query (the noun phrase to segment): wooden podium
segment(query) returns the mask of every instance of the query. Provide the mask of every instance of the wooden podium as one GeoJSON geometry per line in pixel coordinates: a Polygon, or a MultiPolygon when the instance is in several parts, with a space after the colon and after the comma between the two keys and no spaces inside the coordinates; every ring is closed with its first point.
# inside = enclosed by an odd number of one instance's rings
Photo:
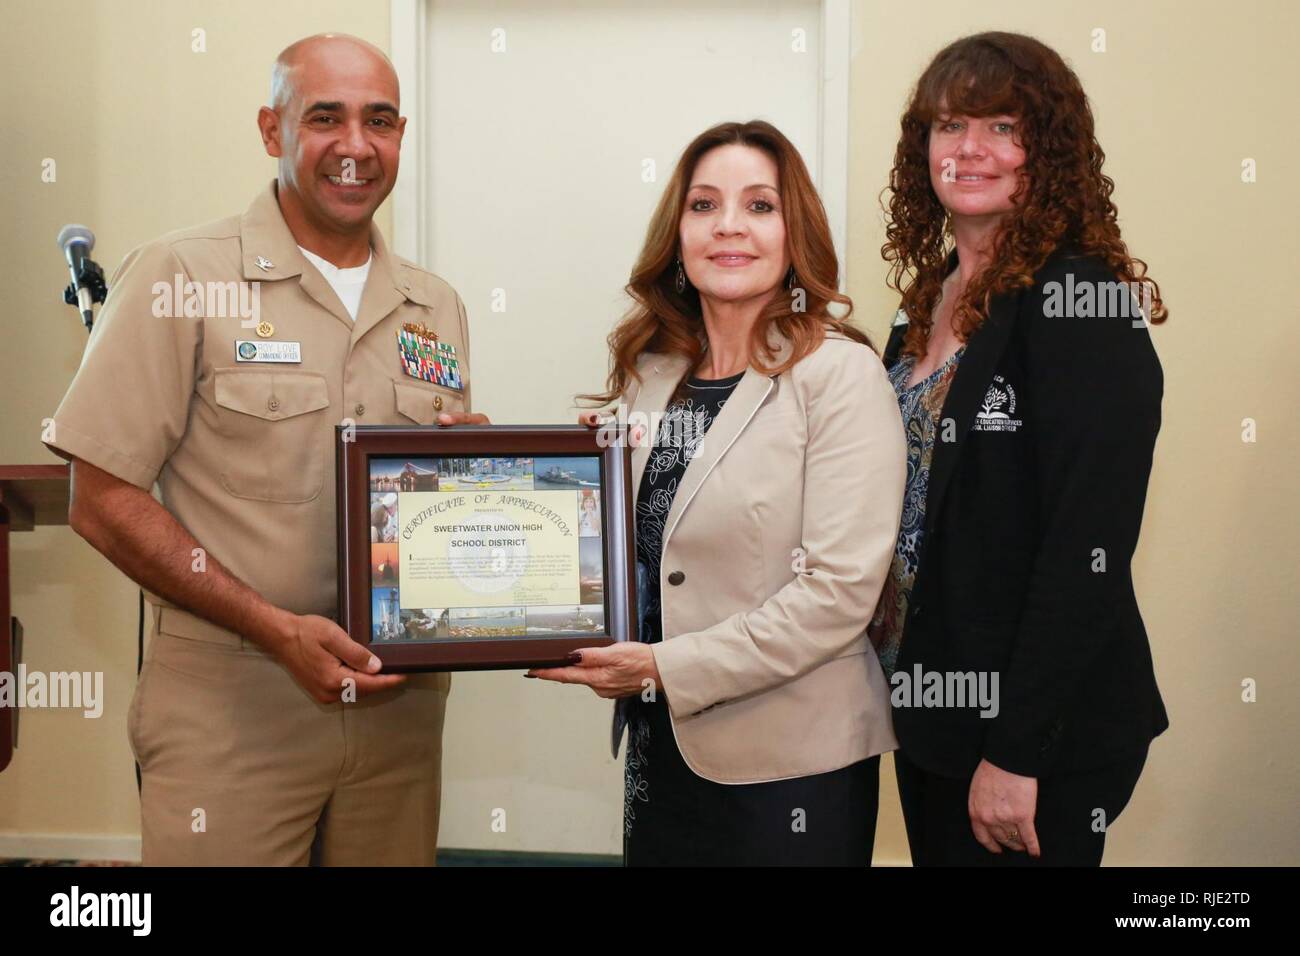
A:
{"type": "MultiPolygon", "coordinates": [[[[11,673],[16,693],[21,694],[26,690],[17,682],[17,669],[21,656],[22,629],[18,619],[11,617],[10,588],[9,538],[11,532],[31,531],[38,525],[67,525],[70,496],[70,466],[66,464],[0,466],[0,624],[5,632],[0,635],[0,672],[11,673]]],[[[8,766],[17,743],[19,708],[0,707],[0,772],[8,766]]]]}

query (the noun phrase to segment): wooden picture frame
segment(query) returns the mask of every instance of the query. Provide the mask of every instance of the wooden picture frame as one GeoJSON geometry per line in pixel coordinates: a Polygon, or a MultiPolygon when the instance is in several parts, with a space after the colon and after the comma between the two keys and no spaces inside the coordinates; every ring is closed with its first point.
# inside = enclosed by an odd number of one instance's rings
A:
{"type": "Polygon", "coordinates": [[[509,669],[564,665],[568,654],[577,649],[637,639],[635,549],[630,453],[622,432],[609,442],[609,431],[569,426],[455,426],[446,428],[348,425],[336,427],[339,624],[381,659],[384,672],[509,669]],[[538,594],[578,596],[577,602],[518,603],[513,597],[538,594]],[[444,598],[440,606],[423,608],[429,594],[444,598]],[[598,615],[595,544],[599,540],[598,615]]]}

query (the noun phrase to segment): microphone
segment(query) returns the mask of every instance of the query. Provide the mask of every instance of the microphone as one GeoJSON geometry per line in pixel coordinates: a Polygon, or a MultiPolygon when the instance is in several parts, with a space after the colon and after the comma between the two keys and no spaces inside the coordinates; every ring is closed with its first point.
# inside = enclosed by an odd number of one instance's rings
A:
{"type": "Polygon", "coordinates": [[[89,256],[95,244],[94,234],[87,226],[76,224],[68,224],[61,229],[56,241],[69,266],[72,282],[64,292],[65,303],[77,305],[87,329],[91,328],[93,321],[92,304],[105,300],[106,290],[102,269],[89,256]]]}

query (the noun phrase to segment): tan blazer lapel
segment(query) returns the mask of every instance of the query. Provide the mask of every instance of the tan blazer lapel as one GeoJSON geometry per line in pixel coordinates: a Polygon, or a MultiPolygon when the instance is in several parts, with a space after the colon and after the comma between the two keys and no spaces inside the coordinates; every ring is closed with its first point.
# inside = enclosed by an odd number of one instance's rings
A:
{"type": "MultiPolygon", "coordinates": [[[[673,529],[698,489],[753,417],[774,386],[772,378],[750,367],[707,432],[694,458],[690,463],[675,494],[672,506],[666,520],[663,541],[665,548],[673,529]]],[[[633,401],[632,409],[652,416],[663,412],[676,385],[686,370],[687,360],[681,355],[658,356],[650,367],[640,391],[633,401]]],[[[634,496],[638,494],[657,430],[655,426],[644,445],[634,448],[631,458],[634,496]]],[[[774,352],[770,359],[764,355],[764,361],[778,366],[791,355],[792,344],[778,335],[772,335],[774,352]]]]}
{"type": "Polygon", "coordinates": [[[674,497],[665,525],[666,529],[662,545],[666,549],[673,530],[698,489],[753,417],[774,386],[773,379],[749,367],[718,415],[709,427],[694,457],[689,464],[674,497]]]}

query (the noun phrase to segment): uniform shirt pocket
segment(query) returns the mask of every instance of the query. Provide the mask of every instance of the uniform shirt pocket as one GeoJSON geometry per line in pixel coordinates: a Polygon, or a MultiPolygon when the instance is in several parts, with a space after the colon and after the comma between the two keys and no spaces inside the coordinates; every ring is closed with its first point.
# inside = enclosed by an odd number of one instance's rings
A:
{"type": "Polygon", "coordinates": [[[432,384],[415,384],[413,380],[404,381],[393,379],[396,411],[419,425],[433,425],[437,415],[444,412],[460,412],[464,410],[463,393],[457,390],[432,384]]]}
{"type": "Polygon", "coordinates": [[[329,430],[323,427],[322,413],[331,405],[325,375],[310,371],[226,368],[214,370],[214,393],[222,434],[227,444],[220,474],[221,485],[235,497],[274,502],[297,503],[311,500],[318,496],[323,485],[325,459],[329,444],[329,430]]]}

